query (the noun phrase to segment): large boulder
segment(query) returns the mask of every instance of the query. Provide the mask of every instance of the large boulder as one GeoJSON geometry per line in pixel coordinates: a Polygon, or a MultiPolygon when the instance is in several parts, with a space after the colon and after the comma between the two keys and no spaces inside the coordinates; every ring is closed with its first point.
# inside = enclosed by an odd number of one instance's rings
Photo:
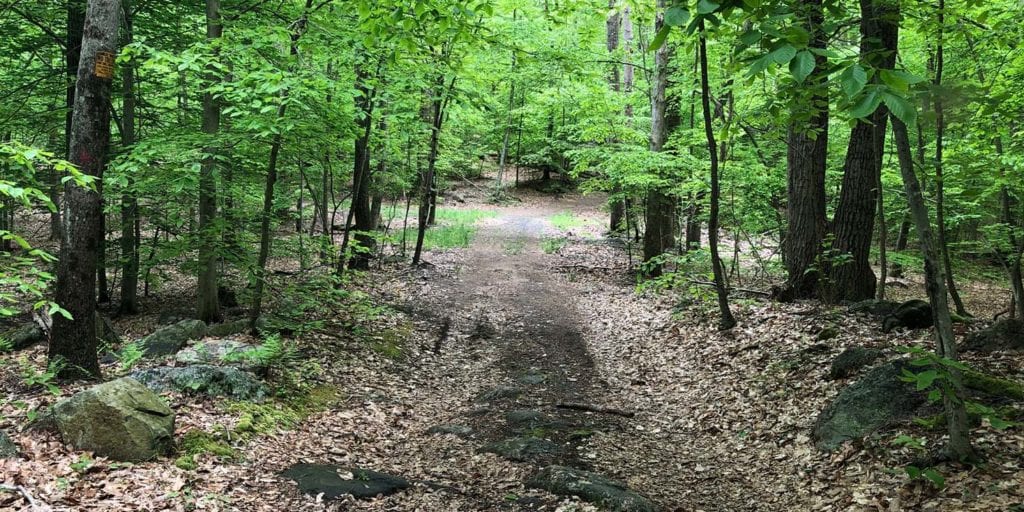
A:
{"type": "Polygon", "coordinates": [[[546,467],[526,481],[527,487],[541,489],[563,496],[577,496],[586,501],[617,512],[654,512],[658,509],[649,499],[629,489],[624,483],[613,480],[599,474],[569,467],[553,465],[546,467]]]}
{"type": "Polygon", "coordinates": [[[865,366],[870,364],[883,355],[882,351],[878,349],[862,347],[849,347],[837,356],[832,363],[830,369],[829,377],[834,380],[846,378],[852,375],[865,366]]]}
{"type": "Polygon", "coordinates": [[[996,322],[985,329],[971,333],[966,336],[963,349],[967,351],[974,351],[986,353],[996,351],[1024,351],[1024,321],[1016,319],[1007,319],[996,322]]]}
{"type": "Polygon", "coordinates": [[[247,363],[246,355],[259,350],[258,346],[230,339],[215,339],[213,340],[201,341],[179,351],[174,357],[179,363],[190,364],[231,364],[243,366],[247,363]]]}
{"type": "Polygon", "coordinates": [[[912,385],[901,380],[902,370],[908,366],[904,360],[898,360],[878,367],[865,374],[853,384],[842,390],[839,394],[819,415],[813,430],[813,438],[819,449],[830,451],[836,449],[846,441],[860,438],[880,428],[900,420],[912,417],[917,409],[927,401],[924,393],[915,390],[912,385]]]}
{"type": "Polygon", "coordinates": [[[48,419],[66,442],[78,449],[92,451],[98,455],[121,461],[138,462],[149,460],[173,450],[173,440],[175,413],[157,395],[134,379],[126,377],[91,387],[53,405],[48,419]]]}
{"type": "Polygon", "coordinates": [[[921,329],[933,326],[933,318],[931,306],[928,302],[914,298],[901,304],[890,314],[883,319],[882,331],[887,333],[898,327],[905,327],[911,329],[921,329]]]}
{"type": "Polygon", "coordinates": [[[207,327],[204,322],[194,319],[187,319],[159,329],[140,341],[145,356],[152,358],[176,354],[189,340],[202,339],[207,333],[207,327]]]}
{"type": "Polygon", "coordinates": [[[894,301],[871,299],[862,301],[851,304],[848,309],[851,313],[864,314],[880,318],[890,315],[900,304],[894,301]]]}
{"type": "Polygon", "coordinates": [[[45,334],[41,328],[33,322],[27,322],[17,327],[12,328],[0,335],[0,339],[5,340],[12,350],[21,350],[29,347],[46,339],[45,334]]]}
{"type": "Polygon", "coordinates": [[[157,392],[175,391],[185,393],[229,397],[236,400],[260,401],[268,395],[267,387],[251,373],[232,367],[224,367],[202,364],[182,367],[159,367],[134,371],[131,376],[147,387],[157,392]]]}
{"type": "Polygon", "coordinates": [[[410,483],[404,478],[373,471],[355,468],[345,468],[331,465],[299,463],[282,472],[282,476],[296,481],[301,492],[314,496],[322,495],[324,499],[333,499],[346,495],[351,495],[357,498],[372,498],[379,495],[386,496],[410,487],[410,483]]]}

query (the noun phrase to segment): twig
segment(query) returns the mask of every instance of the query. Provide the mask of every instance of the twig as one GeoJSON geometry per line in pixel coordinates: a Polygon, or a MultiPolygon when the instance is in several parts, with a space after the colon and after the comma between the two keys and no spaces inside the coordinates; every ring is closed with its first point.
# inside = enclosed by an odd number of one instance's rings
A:
{"type": "Polygon", "coordinates": [[[562,402],[555,404],[556,408],[576,410],[586,411],[599,413],[616,415],[628,418],[631,418],[635,416],[635,412],[616,408],[598,405],[580,403],[566,402],[562,402]]]}
{"type": "MultiPolygon", "coordinates": [[[[735,292],[751,294],[766,297],[770,297],[771,293],[770,292],[740,288],[731,287],[727,290],[731,292],[735,291],[735,292]]],[[[695,280],[691,280],[690,283],[696,285],[713,287],[717,285],[713,282],[699,281],[695,280]]]]}
{"type": "Polygon", "coordinates": [[[46,510],[40,507],[33,498],[27,489],[22,486],[12,486],[4,484],[0,484],[0,491],[16,492],[23,496],[30,506],[32,510],[46,510]]]}

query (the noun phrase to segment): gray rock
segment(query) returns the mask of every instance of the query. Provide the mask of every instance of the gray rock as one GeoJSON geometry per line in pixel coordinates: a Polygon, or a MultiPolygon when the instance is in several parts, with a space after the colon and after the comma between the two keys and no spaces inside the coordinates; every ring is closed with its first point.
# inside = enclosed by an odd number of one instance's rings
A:
{"type": "Polygon", "coordinates": [[[826,341],[838,337],[840,333],[838,329],[834,326],[826,326],[819,331],[816,336],[816,341],[826,341]]]}
{"type": "Polygon", "coordinates": [[[563,466],[547,466],[527,480],[526,487],[541,489],[563,496],[577,496],[586,501],[617,512],[654,512],[658,509],[649,499],[631,490],[623,483],[596,473],[563,466]]]}
{"type": "Polygon", "coordinates": [[[206,335],[207,329],[206,324],[200,320],[188,319],[159,329],[141,340],[141,344],[145,357],[153,358],[172,355],[178,352],[187,341],[202,338],[206,335]]]}
{"type": "Polygon", "coordinates": [[[170,452],[173,448],[175,414],[157,395],[134,379],[126,377],[91,387],[53,405],[50,410],[48,419],[62,436],[63,440],[77,449],[92,451],[98,455],[121,461],[137,462],[146,461],[170,452]]]}
{"type": "Polygon", "coordinates": [[[8,436],[4,431],[0,431],[0,460],[10,458],[16,457],[19,451],[18,447],[8,436]]]}
{"type": "Polygon", "coordinates": [[[428,434],[449,434],[464,438],[471,436],[473,432],[472,428],[464,425],[450,424],[444,424],[431,427],[427,431],[428,434]]]}
{"type": "Polygon", "coordinates": [[[496,454],[506,459],[518,462],[525,462],[531,460],[543,458],[556,454],[560,449],[559,445],[547,440],[534,437],[516,437],[488,444],[480,448],[480,452],[492,453],[496,454]]]}
{"type": "Polygon", "coordinates": [[[299,463],[282,472],[282,476],[296,481],[301,492],[313,496],[323,495],[324,499],[333,499],[346,495],[351,495],[357,498],[370,498],[389,495],[410,487],[410,483],[404,478],[383,473],[355,468],[344,468],[332,465],[299,463]]]}
{"type": "Polygon", "coordinates": [[[963,349],[967,351],[973,351],[985,353],[996,351],[1024,351],[1024,321],[1016,319],[1006,319],[996,322],[985,329],[971,333],[966,336],[963,349]]]}
{"type": "Polygon", "coordinates": [[[171,325],[186,320],[194,318],[192,313],[181,311],[169,310],[171,311],[161,311],[157,320],[158,325],[171,325]]]}
{"type": "Polygon", "coordinates": [[[514,387],[501,386],[481,392],[476,399],[482,402],[499,400],[504,399],[514,399],[520,396],[524,392],[520,389],[514,387]]]}
{"type": "Polygon", "coordinates": [[[921,329],[933,326],[933,317],[931,307],[929,303],[923,300],[913,299],[905,302],[901,304],[890,314],[883,319],[882,331],[887,333],[898,327],[906,327],[910,329],[921,329]]]}
{"type": "Polygon", "coordinates": [[[111,345],[121,345],[121,339],[109,318],[98,313],[96,313],[96,331],[97,339],[111,345]]]}
{"type": "Polygon", "coordinates": [[[829,376],[833,380],[846,378],[855,373],[862,368],[870,364],[883,355],[882,351],[878,349],[859,347],[848,347],[832,361],[829,376]]]}
{"type": "MultiPolygon", "coordinates": [[[[209,327],[206,332],[207,336],[211,336],[219,338],[241,334],[249,330],[249,318],[241,318],[236,321],[228,322],[221,324],[215,324],[209,327]]],[[[257,322],[257,328],[259,323],[257,322]]]]}
{"type": "Polygon", "coordinates": [[[194,365],[182,367],[159,367],[135,371],[130,375],[147,387],[157,392],[175,391],[185,393],[230,397],[237,400],[261,401],[269,394],[266,386],[252,374],[237,368],[206,365],[194,365]]]}
{"type": "Polygon", "coordinates": [[[221,364],[225,363],[246,366],[245,354],[259,350],[257,346],[230,339],[217,339],[199,342],[180,351],[174,356],[176,361],[186,364],[221,364]]]}
{"type": "Polygon", "coordinates": [[[518,379],[520,383],[531,385],[538,385],[543,383],[547,381],[547,376],[543,374],[539,373],[526,373],[518,379]]]}
{"type": "Polygon", "coordinates": [[[47,339],[41,328],[33,322],[28,322],[18,327],[13,328],[0,335],[0,338],[5,339],[10,346],[12,350],[22,350],[47,339]]]}
{"type": "Polygon", "coordinates": [[[812,432],[813,438],[819,449],[830,451],[836,449],[846,441],[860,438],[880,428],[898,421],[912,417],[917,409],[927,401],[924,393],[915,390],[913,386],[900,380],[903,368],[908,366],[905,361],[899,360],[880,366],[863,375],[858,381],[842,390],[839,394],[819,415],[812,432]]]}
{"type": "Polygon", "coordinates": [[[544,423],[544,415],[540,411],[524,409],[509,411],[505,416],[507,423],[513,427],[531,427],[544,423]]]}
{"type": "Polygon", "coordinates": [[[851,313],[859,313],[881,318],[889,315],[901,304],[894,301],[869,299],[850,305],[848,309],[851,313]]]}

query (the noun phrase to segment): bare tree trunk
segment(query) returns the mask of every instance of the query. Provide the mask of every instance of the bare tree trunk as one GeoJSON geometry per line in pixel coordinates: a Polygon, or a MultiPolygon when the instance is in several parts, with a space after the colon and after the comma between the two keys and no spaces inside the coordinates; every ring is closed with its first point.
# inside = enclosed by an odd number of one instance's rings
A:
{"type": "Polygon", "coordinates": [[[435,177],[435,168],[438,151],[439,138],[441,130],[446,106],[455,83],[455,77],[446,85],[444,76],[440,75],[437,81],[435,95],[432,101],[433,115],[427,168],[421,177],[421,203],[418,215],[418,227],[416,244],[412,264],[417,265],[421,261],[424,238],[431,214],[433,204],[431,200],[433,193],[435,177]]]}
{"type": "MultiPolygon", "coordinates": [[[[926,205],[913,166],[909,138],[905,124],[893,115],[891,120],[895,136],[900,168],[911,212],[914,219],[925,260],[926,289],[929,297],[936,329],[936,351],[939,356],[951,360],[958,359],[945,287],[945,278],[938,252],[933,242],[931,225],[926,205]]],[[[969,438],[970,429],[963,399],[965,395],[959,370],[949,367],[951,393],[942,393],[949,437],[947,448],[949,456],[959,461],[974,461],[977,457],[969,438]]]]}
{"type": "MultiPolygon", "coordinates": [[[[654,263],[654,259],[664,254],[675,245],[675,200],[658,188],[652,187],[647,192],[645,210],[646,220],[643,241],[643,259],[647,267],[647,274],[654,277],[661,275],[663,266],[659,263],[654,263]]],[[[650,140],[650,150],[654,152],[662,152],[668,136],[678,124],[679,119],[678,115],[669,113],[670,108],[667,93],[670,62],[672,58],[673,50],[669,44],[665,43],[655,53],[655,73],[651,100],[652,122],[650,140]]],[[[655,31],[659,31],[664,24],[664,12],[658,12],[655,23],[655,31]]],[[[658,0],[659,8],[664,8],[665,0],[658,0]]]]}
{"type": "MultiPolygon", "coordinates": [[[[620,30],[622,23],[622,15],[617,11],[616,0],[609,0],[608,6],[610,13],[606,22],[606,48],[612,61],[619,46],[620,30]]],[[[617,233],[623,230],[623,219],[625,212],[624,201],[616,197],[622,192],[618,186],[612,190],[612,199],[610,204],[609,233],[617,233]]],[[[609,84],[612,91],[618,93],[621,88],[619,67],[617,63],[612,63],[608,77],[609,84]]],[[[613,144],[618,142],[614,139],[608,141],[613,144]]]]}
{"type": "MultiPolygon", "coordinates": [[[[360,116],[357,122],[359,134],[355,141],[352,199],[351,208],[352,217],[355,221],[355,230],[354,239],[357,246],[353,252],[353,257],[348,263],[350,268],[364,270],[369,268],[369,262],[374,250],[374,239],[371,232],[375,223],[371,213],[370,174],[370,155],[369,142],[372,129],[374,106],[374,92],[367,84],[369,77],[361,66],[356,67],[356,88],[362,93],[356,96],[356,109],[360,116]]],[[[344,236],[347,241],[349,235],[347,230],[344,236]]]]}
{"type": "Polygon", "coordinates": [[[725,280],[724,271],[718,249],[718,234],[720,191],[718,160],[718,156],[712,123],[712,113],[710,105],[710,87],[709,83],[705,28],[703,17],[699,22],[699,50],[702,102],[705,130],[710,160],[711,180],[711,193],[708,229],[709,247],[711,254],[715,285],[721,317],[719,324],[719,330],[727,330],[732,328],[736,325],[736,321],[730,310],[725,280]]]}
{"type": "MultiPolygon", "coordinates": [[[[279,131],[273,138],[270,151],[264,195],[260,234],[260,243],[257,264],[255,271],[255,281],[249,320],[249,328],[255,332],[258,320],[262,313],[263,294],[266,277],[266,266],[269,256],[271,241],[271,222],[273,214],[273,208],[275,188],[278,177],[278,159],[283,143],[283,136],[279,131]]],[[[312,7],[313,0],[307,0],[301,18],[292,26],[290,54],[294,57],[298,54],[298,42],[306,30],[309,11],[312,7]]],[[[277,119],[282,120],[286,114],[289,89],[283,89],[281,103],[277,112],[277,119]]]]}
{"type": "MultiPolygon", "coordinates": [[[[826,298],[832,301],[869,299],[875,296],[877,281],[869,261],[877,203],[877,185],[884,145],[888,109],[882,104],[864,121],[858,120],[851,133],[846,158],[840,198],[833,222],[834,239],[829,260],[829,280],[826,298]]],[[[860,0],[861,13],[861,59],[869,66],[878,69],[893,69],[898,38],[898,23],[899,5],[892,0],[860,0]]]]}
{"type": "MultiPolygon", "coordinates": [[[[780,298],[808,298],[816,295],[820,276],[819,264],[826,227],[826,209],[825,176],[829,135],[828,84],[827,57],[818,53],[815,57],[815,69],[806,79],[806,86],[798,89],[799,101],[791,113],[792,118],[788,131],[787,168],[788,186],[787,214],[789,227],[784,247],[788,279],[785,291],[780,298]]],[[[827,44],[827,37],[822,29],[824,14],[821,0],[801,0],[799,15],[805,27],[812,36],[808,48],[824,50],[827,44]]]]}
{"type": "MultiPolygon", "coordinates": [[[[139,243],[136,233],[139,228],[138,201],[133,188],[134,180],[129,178],[126,190],[122,196],[121,205],[121,239],[120,243],[122,272],[119,309],[122,314],[136,314],[139,308],[137,294],[139,271],[139,243]]],[[[136,141],[136,115],[135,62],[130,62],[123,68],[123,89],[122,146],[129,152],[136,141]]],[[[132,0],[122,0],[124,16],[125,34],[125,45],[132,44],[134,33],[134,13],[132,0]]]]}
{"type": "MultiPolygon", "coordinates": [[[[97,356],[96,319],[96,267],[101,225],[98,221],[102,214],[101,197],[96,191],[70,184],[65,187],[62,234],[55,294],[56,302],[71,314],[71,319],[58,315],[54,318],[49,349],[49,360],[67,363],[60,373],[63,378],[100,377],[100,369],[97,356]]],[[[110,138],[110,99],[120,17],[120,2],[116,0],[90,0],[86,12],[71,128],[70,159],[83,173],[101,179],[106,162],[110,138]]]]}
{"type": "MultiPolygon", "coordinates": [[[[208,141],[205,147],[200,169],[199,190],[199,251],[198,262],[199,266],[198,285],[197,318],[208,323],[215,322],[221,319],[218,296],[217,254],[218,231],[216,226],[217,192],[215,173],[217,147],[213,140],[219,131],[220,121],[220,104],[208,89],[203,94],[203,109],[202,130],[208,141]]],[[[206,0],[206,9],[207,41],[213,44],[222,36],[223,27],[220,18],[220,0],[206,0]]],[[[216,70],[211,67],[206,73],[204,80],[207,89],[211,88],[218,79],[216,70]]]]}
{"type": "MultiPolygon", "coordinates": [[[[965,308],[956,286],[948,248],[945,218],[943,151],[945,127],[944,102],[940,93],[934,101],[936,128],[935,169],[936,177],[936,199],[937,243],[945,270],[945,276],[949,293],[955,306],[956,313],[961,317],[970,316],[965,308]]],[[[944,40],[945,0],[938,0],[938,38],[935,56],[935,72],[934,83],[937,88],[941,87],[943,75],[944,61],[944,40]]]]}

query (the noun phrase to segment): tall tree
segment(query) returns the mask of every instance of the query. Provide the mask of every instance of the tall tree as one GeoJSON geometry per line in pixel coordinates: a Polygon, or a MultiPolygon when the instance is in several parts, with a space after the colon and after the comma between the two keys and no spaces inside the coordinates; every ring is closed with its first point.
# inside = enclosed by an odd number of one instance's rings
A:
{"type": "Polygon", "coordinates": [[[787,141],[787,218],[789,227],[785,239],[785,261],[788,277],[783,296],[790,299],[811,297],[816,294],[819,277],[818,264],[826,228],[825,173],[827,162],[829,110],[827,57],[825,53],[827,37],[823,29],[824,17],[821,0],[799,0],[796,12],[804,29],[810,34],[809,48],[814,54],[813,69],[800,86],[795,88],[787,141]]]}
{"type": "MultiPolygon", "coordinates": [[[[56,302],[70,313],[70,319],[60,314],[54,319],[49,351],[49,360],[66,362],[60,376],[69,378],[98,377],[100,372],[97,356],[96,319],[96,267],[101,229],[99,219],[103,215],[101,199],[98,191],[67,184],[64,193],[60,255],[55,293],[56,302]]],[[[102,178],[110,142],[110,100],[120,18],[120,0],[90,0],[86,11],[76,89],[70,141],[70,161],[86,175],[102,178]]]]}
{"type": "MultiPolygon", "coordinates": [[[[356,269],[369,269],[370,257],[374,248],[374,239],[371,232],[376,228],[376,220],[371,209],[371,193],[370,138],[372,130],[374,106],[374,87],[369,84],[371,77],[364,69],[364,62],[356,65],[356,80],[355,87],[358,92],[355,96],[357,118],[356,122],[358,133],[354,145],[353,180],[351,214],[355,222],[355,232],[354,239],[357,246],[349,263],[350,267],[356,269]]],[[[345,238],[349,236],[346,230],[345,238]]]]}
{"type": "MultiPolygon", "coordinates": [[[[139,267],[139,241],[138,233],[140,226],[138,211],[138,200],[132,188],[132,180],[130,179],[121,200],[121,238],[120,242],[122,275],[120,293],[119,311],[124,314],[133,314],[139,311],[137,295],[139,267]]],[[[129,152],[136,142],[136,116],[135,65],[134,61],[128,61],[122,71],[123,113],[121,123],[121,136],[123,149],[129,152]]],[[[134,38],[134,12],[132,0],[122,0],[124,16],[124,45],[130,45],[134,38]]]]}
{"type": "MultiPolygon", "coordinates": [[[[221,319],[218,296],[217,253],[217,244],[219,240],[216,217],[217,209],[217,196],[215,170],[217,149],[214,140],[220,128],[220,105],[212,90],[218,79],[218,72],[215,65],[212,61],[207,67],[204,79],[206,89],[203,94],[202,103],[202,130],[208,139],[203,151],[199,181],[199,237],[197,317],[205,322],[215,322],[221,319]]],[[[217,44],[222,35],[223,29],[220,12],[220,0],[206,0],[206,37],[213,50],[214,60],[218,54],[217,44]]]]}
{"type": "MultiPolygon", "coordinates": [[[[675,245],[675,200],[658,186],[652,186],[647,192],[645,208],[646,220],[643,242],[643,260],[648,264],[647,273],[652,276],[661,275],[663,265],[654,263],[654,259],[662,255],[675,245]]],[[[651,109],[652,121],[650,139],[650,150],[654,152],[662,152],[668,136],[679,124],[679,115],[669,113],[668,88],[670,69],[670,62],[674,53],[670,44],[665,43],[658,48],[655,55],[655,70],[651,100],[651,109]]],[[[660,32],[665,25],[664,14],[665,0],[659,0],[658,4],[661,12],[656,15],[655,30],[660,32]]]]}
{"type": "MultiPolygon", "coordinates": [[[[957,361],[957,349],[953,332],[945,283],[944,269],[932,233],[931,223],[920,185],[914,172],[909,139],[906,126],[897,116],[891,116],[900,168],[911,213],[914,220],[925,261],[925,282],[935,324],[936,350],[939,357],[953,361],[957,361]]],[[[970,428],[964,401],[964,390],[959,369],[949,366],[948,371],[950,376],[949,389],[943,396],[948,436],[947,447],[948,455],[955,460],[963,462],[974,461],[977,457],[969,438],[970,428]]]]}
{"type": "MultiPolygon", "coordinates": [[[[888,109],[880,100],[868,104],[875,108],[856,121],[849,140],[839,201],[833,221],[834,238],[829,257],[829,282],[826,297],[832,301],[869,299],[875,297],[876,279],[869,260],[876,209],[878,175],[881,171],[888,109]]],[[[899,3],[894,0],[860,0],[861,17],[860,26],[861,41],[860,56],[861,66],[877,70],[892,69],[895,63],[899,23],[899,3]]],[[[879,73],[875,72],[872,81],[880,82],[879,73]]]]}
{"type": "Polygon", "coordinates": [[[713,269],[714,280],[720,312],[719,329],[726,330],[733,328],[737,323],[732,313],[728,301],[728,292],[725,280],[724,270],[718,249],[719,206],[720,200],[720,183],[718,155],[712,122],[713,115],[710,104],[710,90],[706,42],[707,36],[703,15],[698,22],[698,38],[700,69],[701,91],[705,133],[709,154],[711,191],[708,227],[708,237],[713,269]]]}
{"type": "Polygon", "coordinates": [[[945,0],[938,0],[936,28],[937,36],[935,55],[935,69],[934,84],[938,93],[934,101],[936,131],[935,164],[936,184],[936,210],[938,246],[945,271],[946,284],[958,315],[964,316],[968,315],[955,283],[946,234],[945,205],[944,163],[943,159],[946,127],[944,101],[942,91],[945,58],[944,54],[945,40],[945,0]]]}
{"type": "MultiPolygon", "coordinates": [[[[616,0],[609,0],[609,15],[606,22],[606,48],[612,61],[608,76],[609,86],[614,93],[621,92],[621,80],[618,63],[614,62],[620,39],[620,31],[622,24],[622,16],[616,8],[616,0]]],[[[610,203],[609,233],[614,233],[622,231],[625,211],[624,202],[619,198],[613,197],[610,203]]],[[[618,189],[613,191],[613,196],[622,191],[618,189]]],[[[614,144],[616,142],[613,138],[609,142],[614,144]]]]}

